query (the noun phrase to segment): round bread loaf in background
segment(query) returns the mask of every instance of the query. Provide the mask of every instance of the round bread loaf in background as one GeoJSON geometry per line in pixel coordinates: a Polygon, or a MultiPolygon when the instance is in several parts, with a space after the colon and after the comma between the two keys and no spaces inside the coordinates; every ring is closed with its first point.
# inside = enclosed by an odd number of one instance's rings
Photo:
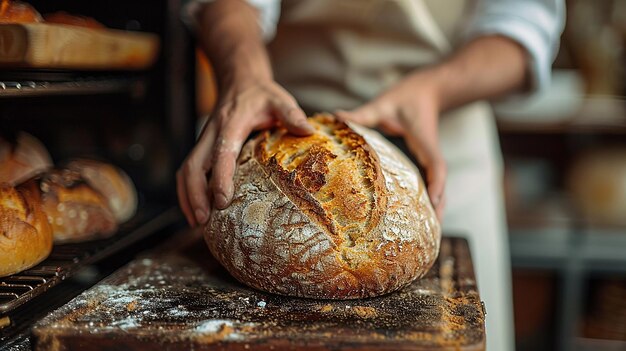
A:
{"type": "Polygon", "coordinates": [[[107,29],[104,25],[97,21],[93,18],[79,15],[70,14],[64,11],[60,11],[51,13],[44,15],[45,22],[47,23],[67,25],[76,26],[85,28],[96,29],[107,29]]]}
{"type": "Polygon", "coordinates": [[[46,171],[52,167],[52,160],[45,146],[37,139],[31,135],[23,132],[17,134],[14,141],[0,138],[0,183],[7,183],[14,186],[19,184],[42,172],[46,171]]]}
{"type": "Polygon", "coordinates": [[[50,254],[52,247],[52,230],[40,205],[39,194],[33,181],[15,188],[7,184],[0,185],[0,277],[14,274],[34,266],[43,260],[50,254]]]}
{"type": "Polygon", "coordinates": [[[626,226],[626,148],[607,147],[588,150],[578,156],[576,161],[572,166],[568,175],[568,183],[573,204],[575,204],[583,219],[588,221],[590,225],[609,226],[626,226]]]}
{"type": "Polygon", "coordinates": [[[0,24],[23,23],[35,23],[43,21],[42,17],[36,9],[31,5],[25,2],[17,0],[13,0],[9,1],[3,1],[0,5],[0,24]]]}
{"type": "Polygon", "coordinates": [[[114,215],[118,223],[122,223],[130,219],[135,213],[137,208],[138,202],[137,192],[133,183],[129,176],[119,168],[111,164],[87,159],[77,159],[68,163],[66,167],[67,169],[78,172],[89,184],[107,199],[108,204],[114,215]]]}
{"type": "Polygon", "coordinates": [[[308,137],[291,136],[283,129],[263,133],[245,145],[238,159],[234,180],[235,190],[232,204],[225,210],[213,210],[204,231],[205,239],[213,255],[236,278],[243,283],[267,292],[300,297],[334,299],[352,299],[376,296],[394,291],[423,276],[430,268],[438,255],[441,232],[440,227],[417,169],[409,159],[377,132],[355,125],[348,125],[329,115],[317,115],[309,120],[318,132],[308,137]]]}
{"type": "Polygon", "coordinates": [[[54,169],[33,180],[37,183],[41,192],[42,209],[47,216],[48,220],[52,227],[55,242],[74,242],[100,239],[108,237],[115,233],[117,229],[117,222],[113,213],[109,207],[107,200],[100,192],[93,188],[79,172],[68,169],[54,169]]]}

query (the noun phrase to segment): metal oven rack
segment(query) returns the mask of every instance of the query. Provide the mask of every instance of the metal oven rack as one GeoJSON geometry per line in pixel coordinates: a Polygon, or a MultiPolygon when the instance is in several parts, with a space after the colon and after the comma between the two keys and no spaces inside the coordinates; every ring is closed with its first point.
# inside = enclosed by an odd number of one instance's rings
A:
{"type": "Polygon", "coordinates": [[[108,94],[117,93],[129,93],[134,95],[143,91],[145,84],[143,80],[139,79],[134,79],[111,77],[93,78],[78,81],[74,80],[64,81],[30,80],[0,81],[0,98],[8,98],[38,96],[73,95],[108,94]]]}
{"type": "Polygon", "coordinates": [[[0,74],[0,98],[22,98],[56,96],[87,95],[126,94],[138,97],[144,93],[147,85],[145,72],[89,72],[54,69],[23,69],[6,70],[0,74]]]}
{"type": "Polygon", "coordinates": [[[106,239],[74,244],[56,245],[51,254],[45,261],[30,269],[8,277],[0,278],[0,317],[6,314],[51,288],[72,275],[81,268],[105,258],[155,232],[164,226],[180,219],[179,213],[175,208],[164,212],[154,208],[148,208],[141,211],[130,221],[122,225],[117,234],[106,239]]]}
{"type": "MultiPolygon", "coordinates": [[[[56,125],[87,121],[76,114],[93,109],[96,113],[88,116],[90,120],[108,123],[102,115],[115,108],[116,100],[126,105],[133,123],[137,121],[136,117],[158,123],[166,133],[161,140],[169,157],[169,164],[160,164],[158,170],[173,173],[194,143],[195,114],[195,47],[189,32],[180,20],[181,0],[117,2],[115,6],[71,0],[63,2],[63,9],[102,19],[105,24],[113,28],[130,28],[125,24],[141,24],[141,30],[157,33],[162,39],[161,54],[154,67],[142,72],[49,70],[22,68],[0,70],[0,129],[7,126],[9,132],[25,126],[36,130],[50,121],[56,125]],[[52,120],[45,109],[48,105],[55,109],[52,120]],[[23,114],[22,106],[36,112],[31,115],[23,114]],[[65,113],[59,113],[60,108],[70,105],[65,113]]],[[[36,266],[19,274],[0,279],[0,350],[30,350],[29,338],[31,325],[51,310],[60,306],[117,268],[136,253],[158,243],[181,226],[184,221],[178,209],[173,207],[176,199],[171,193],[174,188],[170,183],[166,191],[160,192],[147,182],[138,181],[138,190],[141,194],[139,212],[111,238],[78,244],[56,245],[48,259],[36,266]],[[82,281],[89,269],[99,271],[92,278],[97,280],[82,281]]],[[[59,5],[46,1],[33,0],[33,5],[45,13],[55,11],[59,5]]],[[[129,175],[140,166],[138,163],[129,163],[129,175]]],[[[100,151],[107,152],[104,144],[97,144],[100,151]]]]}
{"type": "Polygon", "coordinates": [[[29,343],[24,337],[24,332],[28,330],[32,322],[33,314],[47,312],[51,308],[56,308],[77,293],[68,289],[63,290],[64,284],[60,283],[76,274],[82,269],[98,262],[106,262],[108,258],[114,257],[123,250],[145,243],[148,238],[157,236],[166,237],[181,224],[182,216],[178,208],[154,205],[141,207],[140,211],[128,222],[122,225],[114,236],[106,239],[74,244],[56,245],[48,258],[38,265],[30,269],[8,277],[0,278],[0,351],[5,345],[17,347],[15,343],[29,343]],[[62,299],[51,297],[54,290],[59,290],[62,299]],[[50,292],[48,291],[57,285],[61,285],[50,292]]]}

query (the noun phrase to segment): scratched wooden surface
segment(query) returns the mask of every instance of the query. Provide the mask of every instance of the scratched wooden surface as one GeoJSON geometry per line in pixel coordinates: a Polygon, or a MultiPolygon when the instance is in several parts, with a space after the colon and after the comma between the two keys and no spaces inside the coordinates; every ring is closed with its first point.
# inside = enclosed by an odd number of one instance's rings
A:
{"type": "Polygon", "coordinates": [[[212,258],[198,234],[189,232],[180,234],[157,251],[143,255],[45,318],[34,327],[37,348],[43,350],[267,350],[484,350],[484,312],[476,288],[471,259],[466,241],[458,238],[443,238],[439,259],[427,276],[398,292],[381,297],[362,300],[340,301],[297,299],[268,294],[250,289],[233,280],[212,258]]]}

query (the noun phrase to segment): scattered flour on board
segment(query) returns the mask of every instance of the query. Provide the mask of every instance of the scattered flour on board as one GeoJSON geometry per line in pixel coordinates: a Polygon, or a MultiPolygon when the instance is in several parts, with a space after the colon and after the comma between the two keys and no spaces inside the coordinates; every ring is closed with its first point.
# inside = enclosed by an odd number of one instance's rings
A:
{"type": "Polygon", "coordinates": [[[232,327],[234,323],[230,320],[218,319],[213,320],[208,320],[201,323],[195,327],[194,331],[201,333],[214,333],[218,332],[225,327],[232,327]]]}

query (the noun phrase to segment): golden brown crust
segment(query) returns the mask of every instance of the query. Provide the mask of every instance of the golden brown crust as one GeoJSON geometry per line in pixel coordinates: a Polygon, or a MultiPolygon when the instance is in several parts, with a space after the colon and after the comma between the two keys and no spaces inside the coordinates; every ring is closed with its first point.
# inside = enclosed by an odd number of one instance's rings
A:
{"type": "Polygon", "coordinates": [[[43,20],[40,14],[36,11],[34,7],[24,2],[15,0],[2,0],[0,3],[0,24],[11,23],[33,23],[40,22],[43,20]]]}
{"type": "Polygon", "coordinates": [[[33,136],[22,132],[17,135],[15,142],[13,142],[0,138],[0,183],[7,183],[14,186],[19,184],[51,168],[52,164],[51,158],[43,144],[33,136]]]}
{"type": "Polygon", "coordinates": [[[50,23],[68,25],[81,27],[93,29],[105,29],[106,27],[101,23],[90,17],[83,16],[70,14],[64,11],[60,11],[44,15],[45,22],[50,23]]]}
{"type": "Polygon", "coordinates": [[[399,289],[426,273],[436,258],[440,236],[440,228],[416,168],[408,159],[377,133],[357,126],[349,126],[328,115],[319,115],[309,119],[318,131],[309,137],[294,137],[281,130],[261,135],[244,146],[235,175],[235,197],[227,210],[214,210],[206,227],[205,238],[213,254],[237,279],[254,287],[274,293],[315,298],[359,298],[378,295],[399,289]]]}
{"type": "Polygon", "coordinates": [[[281,190],[285,194],[303,211],[313,217],[334,235],[336,244],[340,244],[344,241],[353,242],[355,237],[368,232],[379,223],[380,214],[386,210],[386,197],[384,193],[384,182],[376,154],[360,135],[351,130],[346,124],[328,115],[318,115],[314,120],[318,132],[311,136],[303,138],[290,135],[283,130],[278,132],[271,137],[266,131],[258,141],[255,156],[281,190]],[[346,234],[342,237],[337,237],[340,232],[346,234]]]}
{"type": "Polygon", "coordinates": [[[40,206],[39,195],[34,183],[29,182],[17,188],[12,187],[6,184],[0,186],[0,277],[17,273],[33,266],[45,259],[52,250],[52,231],[45,215],[40,206]]]}
{"type": "Polygon", "coordinates": [[[117,223],[113,214],[109,208],[105,197],[87,183],[85,179],[77,172],[67,169],[49,171],[36,180],[42,195],[42,206],[52,226],[55,242],[65,242],[91,240],[111,236],[117,229],[117,223]]]}
{"type": "Polygon", "coordinates": [[[137,208],[138,202],[137,194],[133,182],[125,172],[111,164],[106,163],[93,160],[81,159],[77,159],[70,162],[66,167],[67,169],[78,172],[87,182],[90,186],[104,196],[118,223],[122,223],[130,219],[135,213],[137,208]]]}

